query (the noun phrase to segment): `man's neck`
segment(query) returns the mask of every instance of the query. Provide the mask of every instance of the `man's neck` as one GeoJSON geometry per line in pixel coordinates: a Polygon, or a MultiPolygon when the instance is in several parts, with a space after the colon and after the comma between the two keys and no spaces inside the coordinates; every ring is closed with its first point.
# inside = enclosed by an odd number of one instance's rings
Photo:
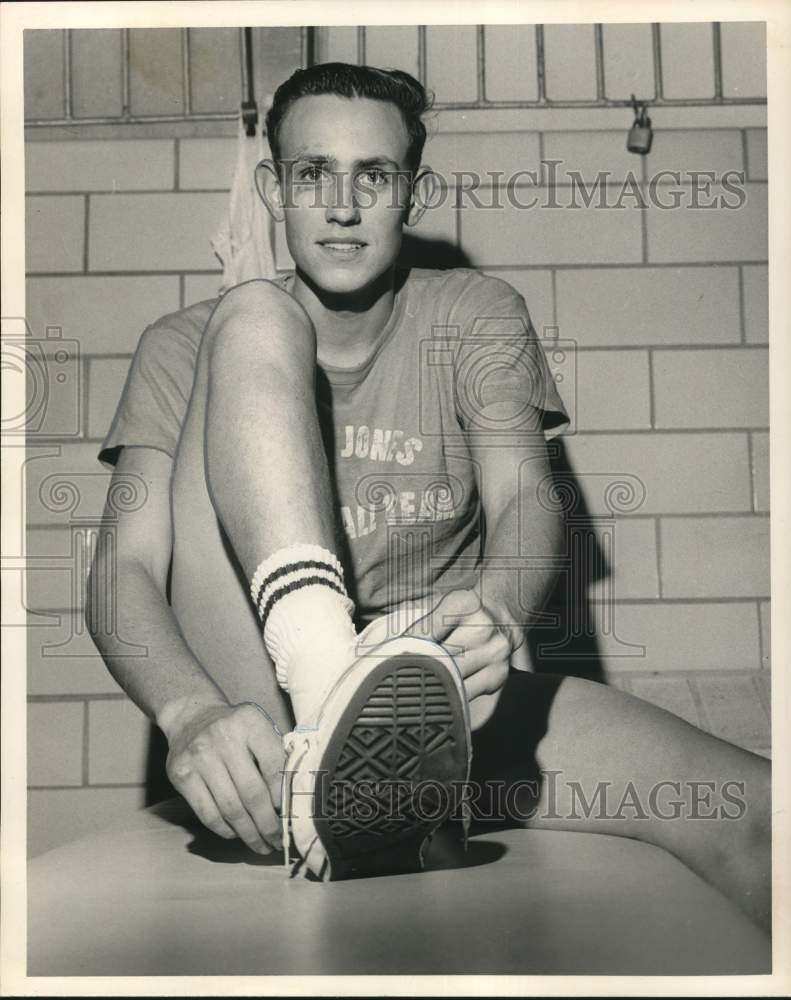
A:
{"type": "Polygon", "coordinates": [[[325,293],[298,270],[295,276],[294,295],[307,312],[313,322],[317,339],[317,352],[319,364],[337,367],[353,367],[364,362],[370,354],[390,319],[394,304],[395,268],[387,272],[370,287],[358,295],[334,295],[325,293]]]}

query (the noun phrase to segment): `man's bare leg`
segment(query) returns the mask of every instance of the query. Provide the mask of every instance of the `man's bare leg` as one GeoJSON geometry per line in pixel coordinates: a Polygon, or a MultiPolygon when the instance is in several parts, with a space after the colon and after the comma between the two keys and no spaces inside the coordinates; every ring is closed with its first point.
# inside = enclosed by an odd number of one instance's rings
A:
{"type": "Polygon", "coordinates": [[[336,553],[336,530],[329,472],[317,416],[315,399],[316,337],[308,315],[292,297],[269,282],[257,281],[234,288],[219,305],[209,326],[203,348],[209,361],[205,433],[205,471],[210,497],[248,581],[253,581],[267,648],[275,661],[281,685],[291,679],[290,691],[298,723],[311,711],[323,686],[321,678],[331,681],[347,664],[355,634],[351,614],[353,607],[346,593],[336,553]],[[279,573],[279,582],[268,589],[261,582],[279,573]]]}
{"type": "MultiPolygon", "coordinates": [[[[627,836],[664,847],[717,887],[768,930],[771,917],[771,839],[770,766],[767,760],[715,738],[660,708],[611,688],[584,680],[512,673],[492,717],[474,737],[473,788],[499,780],[506,783],[500,795],[500,811],[530,827],[627,836]]],[[[484,793],[475,811],[492,810],[484,793]]]]}
{"type": "Polygon", "coordinates": [[[209,329],[209,384],[205,443],[207,480],[213,501],[247,577],[251,578],[260,561],[279,547],[308,541],[332,550],[335,545],[334,515],[327,460],[322,443],[315,405],[316,337],[308,315],[290,295],[267,282],[252,282],[233,290],[216,311],[209,329]]]}

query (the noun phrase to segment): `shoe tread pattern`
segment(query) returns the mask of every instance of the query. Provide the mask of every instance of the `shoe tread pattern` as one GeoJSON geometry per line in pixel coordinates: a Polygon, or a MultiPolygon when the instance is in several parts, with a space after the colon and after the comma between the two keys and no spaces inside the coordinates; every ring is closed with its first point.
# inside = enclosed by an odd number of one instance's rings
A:
{"type": "Polygon", "coordinates": [[[462,702],[445,665],[429,656],[399,654],[379,666],[347,712],[351,719],[341,719],[323,762],[324,782],[317,782],[315,803],[316,826],[331,862],[334,878],[339,871],[357,875],[356,867],[386,871],[420,867],[419,848],[425,838],[442,822],[448,810],[435,783],[447,784],[466,778],[465,727],[462,702]],[[411,800],[414,788],[421,787],[418,809],[411,800]],[[364,802],[355,792],[365,782],[364,802]]]}

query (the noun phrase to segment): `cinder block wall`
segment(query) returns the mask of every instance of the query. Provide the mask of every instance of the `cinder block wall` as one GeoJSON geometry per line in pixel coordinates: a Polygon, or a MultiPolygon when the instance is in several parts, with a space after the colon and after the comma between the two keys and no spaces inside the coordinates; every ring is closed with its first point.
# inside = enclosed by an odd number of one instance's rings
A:
{"type": "MultiPolygon", "coordinates": [[[[518,109],[443,111],[435,119],[425,158],[439,173],[536,170],[541,160],[559,160],[559,198],[577,170],[588,184],[607,169],[614,187],[633,170],[643,186],[660,170],[745,171],[747,199],[740,211],[647,208],[597,209],[482,210],[462,198],[429,212],[417,234],[444,241],[464,262],[507,279],[524,294],[537,330],[574,342],[575,390],[560,384],[575,412],[575,430],[564,446],[591,513],[602,512],[601,477],[636,476],[646,489],[643,504],[617,518],[609,581],[591,585],[591,601],[616,599],[614,630],[598,635],[599,650],[607,679],[733,741],[766,754],[769,744],[769,665],[766,132],[751,106],[708,112],[655,114],[655,147],[645,160],[624,150],[630,112],[566,110],[543,116],[518,109]],[[644,646],[644,655],[624,655],[625,644],[644,646]]],[[[29,828],[31,851],[36,853],[88,831],[145,801],[149,724],[111,680],[85,632],[80,606],[79,520],[99,516],[108,479],[95,458],[120,394],[131,355],[144,326],[163,313],[216,294],[221,275],[208,242],[223,215],[235,158],[235,140],[226,137],[73,139],[31,133],[27,149],[27,319],[37,338],[54,327],[79,344],[79,420],[69,441],[52,437],[73,418],[75,402],[52,400],[45,429],[31,443],[27,459],[28,555],[51,558],[28,573],[26,603],[30,613],[28,662],[29,828]],[[52,495],[58,474],[79,484],[79,506],[52,495]]],[[[665,95],[702,98],[711,94],[710,25],[662,26],[665,95]]],[[[558,99],[584,99],[596,94],[591,27],[547,28],[547,94],[558,99]]],[[[439,101],[475,98],[475,28],[428,31],[427,67],[439,101]]],[[[530,27],[486,29],[486,87],[490,98],[531,97],[530,27]]],[[[605,28],[605,61],[613,97],[641,88],[651,65],[645,25],[605,28]]],[[[724,94],[760,95],[760,26],[723,26],[724,94]]],[[[385,28],[367,33],[366,60],[417,70],[416,28],[385,28]]],[[[322,36],[322,57],[356,59],[355,29],[331,29],[322,36]]],[[[281,231],[277,264],[291,267],[281,231]]]]}

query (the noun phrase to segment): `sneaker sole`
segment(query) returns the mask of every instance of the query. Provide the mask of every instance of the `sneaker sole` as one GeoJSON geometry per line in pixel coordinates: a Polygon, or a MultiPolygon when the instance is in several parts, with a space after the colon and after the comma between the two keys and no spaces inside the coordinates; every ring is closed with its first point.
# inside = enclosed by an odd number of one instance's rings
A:
{"type": "Polygon", "coordinates": [[[464,705],[446,664],[427,654],[402,653],[386,658],[370,672],[341,715],[321,759],[316,778],[313,801],[313,823],[328,857],[330,880],[421,870],[423,843],[446,818],[454,802],[452,785],[467,780],[469,763],[467,725],[464,705]]]}

